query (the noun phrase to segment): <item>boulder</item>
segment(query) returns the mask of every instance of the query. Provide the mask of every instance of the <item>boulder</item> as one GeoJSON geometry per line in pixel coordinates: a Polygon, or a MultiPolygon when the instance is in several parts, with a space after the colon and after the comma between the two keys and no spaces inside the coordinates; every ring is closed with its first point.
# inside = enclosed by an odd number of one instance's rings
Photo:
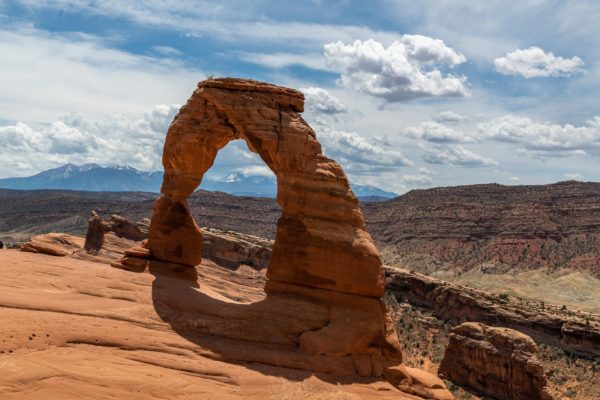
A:
{"type": "Polygon", "coordinates": [[[89,252],[96,252],[102,249],[104,241],[104,235],[109,232],[113,232],[117,237],[134,241],[141,241],[147,238],[149,221],[144,220],[134,223],[119,215],[111,215],[107,220],[103,220],[95,211],[92,211],[88,223],[88,228],[84,248],[89,252]]]}
{"type": "Polygon", "coordinates": [[[496,327],[490,327],[480,323],[467,322],[460,325],[453,330],[441,364],[439,370],[440,375],[456,383],[498,400],[553,400],[548,390],[546,377],[542,365],[537,357],[538,351],[535,342],[528,336],[520,332],[508,328],[496,327]]]}

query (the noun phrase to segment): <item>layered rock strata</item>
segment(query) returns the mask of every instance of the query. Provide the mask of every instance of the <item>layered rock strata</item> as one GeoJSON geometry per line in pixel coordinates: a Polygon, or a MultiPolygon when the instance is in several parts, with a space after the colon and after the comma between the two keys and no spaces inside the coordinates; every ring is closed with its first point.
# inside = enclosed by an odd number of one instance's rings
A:
{"type": "MultiPolygon", "coordinates": [[[[382,298],[384,291],[383,267],[377,250],[366,228],[359,204],[340,165],[323,155],[315,133],[300,115],[304,108],[302,92],[250,80],[230,79],[212,79],[200,83],[192,96],[175,117],[168,131],[163,152],[164,178],[160,198],[156,201],[147,241],[144,245],[128,250],[125,257],[113,266],[156,273],[178,272],[189,277],[192,286],[197,284],[194,267],[202,262],[203,235],[190,211],[188,198],[199,185],[205,172],[211,167],[219,150],[233,140],[243,139],[250,150],[258,154],[277,177],[278,187],[277,199],[282,210],[267,272],[266,299],[243,308],[233,308],[213,302],[212,307],[232,314],[224,324],[206,324],[197,320],[199,332],[208,329],[210,334],[270,345],[291,346],[299,357],[284,362],[286,367],[344,374],[380,377],[393,381],[399,376],[397,368],[401,365],[401,349],[393,324],[382,298]],[[323,363],[312,363],[313,357],[323,357],[323,363]]],[[[430,398],[452,396],[442,387],[425,387],[430,398]]]]}
{"type": "Polygon", "coordinates": [[[469,321],[513,328],[533,337],[537,342],[544,343],[584,356],[600,357],[600,316],[583,312],[579,318],[562,313],[559,307],[545,305],[546,311],[540,308],[515,304],[496,296],[463,286],[456,285],[420,274],[398,269],[386,269],[386,287],[401,302],[406,301],[414,305],[430,309],[440,319],[454,323],[460,323],[469,321]]]}
{"type": "Polygon", "coordinates": [[[546,378],[542,365],[537,357],[538,351],[534,341],[530,337],[512,329],[496,327],[491,327],[481,324],[468,322],[456,327],[450,336],[450,340],[440,367],[439,373],[450,380],[475,390],[485,395],[500,400],[553,400],[548,391],[546,378]]]}
{"type": "Polygon", "coordinates": [[[84,248],[88,251],[98,251],[102,248],[104,241],[104,235],[109,232],[113,232],[118,237],[136,241],[142,241],[147,237],[148,231],[148,224],[147,220],[143,220],[137,223],[134,223],[123,217],[118,215],[111,215],[107,220],[103,220],[95,211],[92,211],[88,222],[88,228],[84,248]]]}

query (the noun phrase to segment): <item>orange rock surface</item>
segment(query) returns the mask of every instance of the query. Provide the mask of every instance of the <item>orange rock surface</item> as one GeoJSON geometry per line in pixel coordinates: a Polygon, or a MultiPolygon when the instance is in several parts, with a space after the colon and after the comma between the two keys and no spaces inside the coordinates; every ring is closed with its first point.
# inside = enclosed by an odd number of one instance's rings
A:
{"type": "MultiPolygon", "coordinates": [[[[180,295],[168,295],[172,303],[212,316],[190,322],[193,331],[236,340],[248,346],[259,343],[263,346],[285,346],[291,351],[286,355],[265,351],[252,360],[270,365],[347,376],[377,377],[394,381],[395,369],[402,364],[401,348],[391,319],[382,298],[384,291],[383,266],[377,250],[366,228],[359,204],[340,165],[323,155],[315,133],[302,118],[304,97],[301,92],[256,81],[226,78],[203,81],[175,117],[168,131],[163,151],[164,178],[161,190],[162,196],[156,201],[145,248],[149,250],[147,254],[139,248],[130,251],[114,266],[132,271],[161,271],[185,276],[192,288],[203,284],[202,274],[198,280],[194,267],[202,262],[203,234],[190,212],[188,198],[199,185],[203,176],[212,165],[219,150],[232,140],[243,139],[250,150],[258,154],[277,177],[278,187],[277,199],[282,209],[266,275],[265,300],[242,307],[222,305],[185,291],[180,295]]],[[[452,397],[443,387],[420,386],[420,394],[438,399],[452,397]]]]}
{"type": "MultiPolygon", "coordinates": [[[[359,377],[353,372],[355,367],[370,365],[349,357],[344,360],[320,355],[307,355],[297,351],[292,339],[278,330],[285,326],[289,330],[326,324],[329,306],[296,298],[269,299],[262,290],[266,278],[245,265],[233,271],[207,261],[187,271],[198,279],[199,286],[186,274],[166,272],[163,268],[153,269],[148,273],[134,273],[92,261],[7,250],[1,250],[2,277],[0,288],[0,398],[4,400],[23,399],[209,399],[374,399],[419,400],[423,397],[402,392],[388,382],[372,376],[359,377]],[[247,332],[239,331],[242,325],[247,332]]],[[[413,388],[420,393],[423,388],[417,383],[413,388]]],[[[434,381],[432,391],[439,390],[434,381]]]]}
{"type": "Polygon", "coordinates": [[[282,208],[282,215],[278,222],[273,254],[268,273],[269,280],[378,298],[383,295],[384,281],[381,260],[368,232],[356,196],[352,193],[347,179],[340,165],[323,155],[315,133],[299,114],[303,111],[303,94],[297,91],[255,81],[235,79],[215,79],[202,82],[187,103],[176,116],[168,131],[163,153],[163,162],[165,173],[162,189],[163,197],[157,201],[149,232],[149,247],[154,257],[159,260],[193,266],[201,262],[202,235],[189,210],[187,198],[199,185],[204,174],[212,165],[219,150],[232,140],[243,139],[250,150],[258,154],[277,177],[278,185],[277,199],[282,208]]]}
{"type": "Polygon", "coordinates": [[[508,328],[496,327],[490,327],[480,323],[468,322],[457,326],[450,336],[450,340],[440,367],[440,374],[457,383],[466,386],[492,398],[504,400],[553,400],[548,390],[546,377],[541,363],[537,357],[538,351],[535,342],[528,336],[520,332],[508,328]]]}

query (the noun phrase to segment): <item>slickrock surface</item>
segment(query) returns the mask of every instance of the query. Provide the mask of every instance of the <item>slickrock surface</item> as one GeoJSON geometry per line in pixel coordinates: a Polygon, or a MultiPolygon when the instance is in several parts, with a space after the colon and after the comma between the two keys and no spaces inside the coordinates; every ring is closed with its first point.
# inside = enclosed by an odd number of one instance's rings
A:
{"type": "Polygon", "coordinates": [[[489,327],[482,324],[469,322],[456,327],[450,336],[450,340],[439,370],[440,374],[455,382],[473,389],[485,395],[500,400],[552,400],[547,387],[547,382],[543,368],[537,356],[538,351],[533,339],[519,332],[507,328],[489,327]]]}
{"type": "Polygon", "coordinates": [[[600,316],[596,314],[582,313],[571,316],[557,306],[533,304],[524,304],[514,301],[510,301],[476,290],[446,282],[405,270],[388,268],[386,272],[386,288],[401,302],[406,302],[432,310],[438,318],[455,323],[471,321],[512,328],[530,335],[539,343],[545,343],[585,356],[600,356],[600,316]]]}
{"type": "Polygon", "coordinates": [[[250,150],[257,153],[276,175],[278,183],[278,202],[282,209],[267,271],[266,296],[264,300],[247,307],[219,307],[199,297],[183,298],[185,305],[196,310],[217,312],[210,318],[197,320],[193,327],[196,332],[208,333],[217,337],[270,346],[287,346],[293,354],[282,355],[266,351],[254,353],[252,361],[310,371],[386,379],[407,392],[437,399],[453,397],[442,385],[427,386],[432,380],[414,382],[401,370],[402,352],[391,318],[383,301],[384,285],[383,266],[377,250],[366,228],[357,198],[351,190],[344,171],[336,162],[324,156],[313,131],[299,114],[303,109],[304,97],[300,92],[257,81],[225,78],[201,81],[192,96],[175,117],[168,131],[163,151],[164,176],[160,198],[155,202],[147,242],[126,251],[124,258],[110,265],[132,271],[145,272],[161,271],[189,277],[194,286],[197,281],[195,266],[202,262],[203,235],[190,210],[188,198],[199,185],[205,172],[211,167],[219,150],[232,140],[244,139],[250,150]]]}
{"type": "Polygon", "coordinates": [[[21,246],[20,250],[24,252],[38,253],[61,257],[74,253],[82,248],[83,242],[81,238],[63,233],[48,233],[50,234],[35,235],[32,239],[21,246]]]}
{"type": "MultiPolygon", "coordinates": [[[[208,329],[212,335],[271,345],[288,345],[300,355],[285,360],[264,356],[263,363],[312,371],[378,377],[397,382],[402,355],[394,325],[383,301],[384,287],[383,266],[377,250],[366,228],[359,204],[340,165],[324,156],[313,131],[301,117],[304,99],[301,92],[257,81],[225,78],[201,81],[192,96],[175,117],[168,131],[163,151],[164,178],[161,190],[162,195],[155,203],[147,242],[126,252],[126,256],[112,266],[138,272],[161,270],[189,274],[202,260],[203,235],[191,213],[188,198],[199,185],[205,172],[211,167],[219,150],[232,140],[244,139],[250,150],[257,153],[276,175],[278,183],[278,201],[282,209],[267,271],[265,290],[268,294],[264,301],[217,325],[207,322],[198,323],[197,330],[208,329]]],[[[438,386],[426,390],[428,396],[443,398],[448,392],[438,386]]]]}
{"type": "MultiPolygon", "coordinates": [[[[256,316],[265,308],[264,280],[257,271],[243,266],[234,271],[206,262],[194,269],[200,275],[197,284],[181,276],[157,271],[151,273],[135,273],[84,260],[7,250],[1,250],[0,255],[1,276],[0,288],[0,398],[5,399],[182,399],[199,398],[222,399],[420,399],[399,391],[389,383],[375,378],[326,374],[290,369],[282,366],[294,362],[312,362],[328,367],[328,357],[314,355],[312,359],[298,352],[290,339],[276,333],[278,314],[271,314],[268,322],[256,316]],[[231,322],[237,319],[251,330],[257,341],[240,340],[231,322]],[[263,338],[277,336],[282,342],[265,344],[263,338]]],[[[294,329],[303,329],[307,321],[322,325],[327,319],[326,307],[322,305],[290,300],[280,304],[279,314],[293,314],[298,322],[294,329]]]]}

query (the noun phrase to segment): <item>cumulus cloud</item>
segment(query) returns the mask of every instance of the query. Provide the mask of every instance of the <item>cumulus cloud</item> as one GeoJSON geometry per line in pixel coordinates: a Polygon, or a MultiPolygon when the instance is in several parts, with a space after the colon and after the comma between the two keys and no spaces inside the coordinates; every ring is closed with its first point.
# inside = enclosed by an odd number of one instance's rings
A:
{"type": "Polygon", "coordinates": [[[572,180],[580,180],[580,182],[584,178],[582,174],[578,173],[565,173],[564,176],[569,179],[572,180]]]}
{"type": "Polygon", "coordinates": [[[257,176],[270,177],[275,178],[274,173],[265,165],[254,165],[252,166],[237,168],[236,171],[246,176],[257,176]]]}
{"type": "Polygon", "coordinates": [[[332,95],[325,89],[317,87],[300,88],[300,90],[305,94],[306,100],[306,107],[309,111],[320,114],[332,115],[346,113],[347,109],[341,101],[332,95]]]}
{"type": "Polygon", "coordinates": [[[0,54],[6,55],[0,58],[0,118],[16,121],[55,121],[69,111],[84,115],[88,118],[98,118],[112,113],[116,114],[125,110],[140,112],[161,103],[181,103],[189,96],[196,83],[205,76],[200,71],[187,68],[183,64],[164,55],[153,57],[138,55],[110,47],[104,38],[80,33],[52,33],[26,26],[1,26],[0,31],[0,54]]]}
{"type": "Polygon", "coordinates": [[[479,124],[478,129],[482,137],[501,142],[510,143],[518,145],[521,153],[543,158],[554,157],[565,157],[585,155],[587,152],[600,153],[600,129],[598,116],[589,121],[586,125],[576,126],[569,124],[562,125],[548,122],[538,122],[526,117],[511,115],[506,115],[484,123],[479,124]]]}
{"type": "Polygon", "coordinates": [[[469,167],[480,167],[497,166],[498,164],[495,160],[484,157],[460,145],[432,145],[434,146],[427,149],[426,153],[422,154],[422,157],[425,162],[432,164],[436,164],[469,167]]]}
{"type": "Polygon", "coordinates": [[[441,40],[419,35],[405,35],[399,40],[395,41],[387,48],[381,43],[371,39],[364,41],[357,40],[350,45],[340,41],[324,45],[325,55],[330,66],[341,74],[341,82],[348,87],[383,99],[390,102],[398,102],[427,97],[458,96],[466,96],[465,77],[443,73],[439,68],[443,66],[453,67],[464,62],[465,57],[448,46],[441,40]]]}
{"type": "Polygon", "coordinates": [[[427,187],[432,185],[434,181],[433,180],[432,175],[435,175],[435,171],[432,170],[426,167],[420,167],[415,174],[407,174],[400,177],[400,184],[411,187],[427,187]]]}
{"type": "Polygon", "coordinates": [[[36,172],[71,162],[77,164],[89,163],[130,165],[141,170],[154,170],[161,169],[162,146],[168,126],[180,107],[176,105],[158,105],[151,109],[139,114],[119,114],[97,121],[90,121],[76,115],[71,115],[49,124],[34,126],[21,122],[11,125],[0,126],[0,164],[3,176],[22,175],[36,172]]]}
{"type": "Polygon", "coordinates": [[[531,47],[527,49],[518,49],[494,60],[496,71],[506,75],[519,75],[527,78],[568,76],[574,73],[582,72],[584,63],[581,58],[577,57],[568,58],[558,57],[551,53],[547,53],[542,49],[538,47],[531,47]]]}
{"type": "Polygon", "coordinates": [[[411,127],[403,129],[403,133],[412,138],[419,138],[432,143],[467,143],[472,142],[475,140],[467,135],[459,131],[437,122],[426,122],[416,127],[411,127]]]}
{"type": "Polygon", "coordinates": [[[412,162],[406,158],[398,151],[391,149],[386,149],[372,143],[365,138],[354,132],[348,132],[340,130],[336,130],[328,126],[322,125],[317,128],[317,136],[323,147],[324,153],[337,161],[347,170],[353,172],[365,172],[383,170],[393,170],[391,169],[412,165],[412,162]]]}
{"type": "Polygon", "coordinates": [[[513,176],[509,178],[511,180],[509,181],[516,182],[520,182],[521,180],[520,178],[516,176],[513,176]]]}
{"type": "Polygon", "coordinates": [[[435,122],[442,123],[456,123],[464,121],[468,119],[464,116],[459,114],[452,111],[442,111],[433,118],[435,122]]]}
{"type": "Polygon", "coordinates": [[[427,186],[433,183],[433,179],[430,176],[421,174],[416,174],[418,175],[404,175],[400,178],[401,183],[411,186],[427,186]]]}

